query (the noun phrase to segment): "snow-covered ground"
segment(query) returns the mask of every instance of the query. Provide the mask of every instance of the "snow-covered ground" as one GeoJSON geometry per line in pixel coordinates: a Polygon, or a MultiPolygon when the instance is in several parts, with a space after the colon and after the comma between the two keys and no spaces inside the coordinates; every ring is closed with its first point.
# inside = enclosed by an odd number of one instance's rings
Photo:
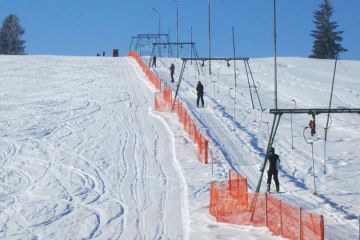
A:
{"type": "MultiPolygon", "coordinates": [[[[174,113],[157,113],[153,111],[154,91],[133,59],[126,58],[65,57],[51,56],[0,56],[0,238],[9,239],[275,239],[267,229],[217,223],[208,213],[210,181],[226,177],[227,168],[232,168],[247,176],[252,190],[256,186],[268,136],[268,123],[271,125],[272,117],[269,113],[260,111],[256,101],[253,111],[243,64],[239,62],[236,113],[234,118],[233,101],[229,96],[229,89],[234,86],[233,70],[224,63],[213,63],[213,76],[198,76],[192,66],[186,69],[179,95],[210,142],[210,159],[214,160],[214,175],[210,165],[203,165],[196,160],[195,144],[186,136],[174,113]],[[196,108],[194,89],[198,79],[205,84],[205,108],[196,108]]],[[[359,194],[360,168],[359,155],[356,148],[360,141],[360,116],[353,114],[333,114],[327,147],[327,174],[323,173],[323,140],[326,115],[317,115],[318,132],[314,140],[318,195],[313,195],[311,147],[304,142],[303,131],[309,120],[308,115],[293,115],[294,149],[291,149],[290,115],[283,116],[274,145],[281,159],[281,197],[307,209],[324,214],[327,239],[356,239],[358,234],[359,194]]],[[[327,107],[334,65],[332,61],[291,58],[280,58],[279,63],[279,107],[293,108],[295,99],[298,108],[327,107]]],[[[333,107],[360,107],[360,62],[340,61],[336,77],[333,107]]],[[[273,59],[255,59],[250,61],[255,80],[260,85],[259,94],[264,108],[271,108],[273,104],[273,59]]],[[[177,59],[160,59],[156,71],[165,83],[169,81],[168,69],[171,62],[176,62],[176,75],[182,63],[177,59]]]]}
{"type": "MultiPolygon", "coordinates": [[[[281,159],[280,173],[281,197],[301,207],[324,215],[326,239],[357,239],[359,234],[360,190],[357,184],[360,180],[360,155],[357,149],[360,139],[360,114],[331,114],[326,150],[326,174],[324,174],[324,130],[327,118],[326,114],[316,116],[317,134],[311,138],[309,129],[305,130],[312,116],[305,114],[282,115],[274,146],[281,159]],[[317,195],[314,195],[311,146],[305,142],[304,135],[308,142],[313,142],[314,150],[317,195]],[[292,148],[291,117],[293,124],[293,150],[292,148]]],[[[204,129],[212,143],[210,151],[216,167],[216,178],[223,173],[224,165],[237,171],[247,177],[252,189],[256,188],[268,140],[273,117],[266,109],[274,108],[274,95],[273,59],[251,59],[250,64],[262,105],[265,111],[261,112],[259,103],[252,87],[255,111],[252,107],[244,63],[237,61],[237,92],[234,119],[234,91],[234,72],[232,62],[227,66],[226,62],[212,62],[212,73],[209,77],[207,63],[203,68],[205,76],[197,74],[196,65],[187,63],[184,73],[179,95],[188,106],[193,115],[204,129]],[[205,84],[207,105],[205,109],[195,107],[196,95],[195,88],[198,80],[205,84]]],[[[328,108],[335,61],[297,58],[278,58],[278,108],[296,108],[310,108],[328,108]]],[[[360,108],[360,61],[338,61],[336,75],[332,108],[360,108]]],[[[161,59],[161,65],[156,71],[162,79],[168,79],[168,67],[171,62],[175,62],[178,70],[181,66],[181,61],[176,59],[161,59]]],[[[266,175],[261,186],[264,192],[266,175]]]]}
{"type": "Polygon", "coordinates": [[[92,58],[37,56],[0,56],[0,168],[0,238],[5,239],[230,239],[235,236],[272,239],[267,229],[248,228],[218,224],[207,213],[210,169],[196,161],[195,146],[187,139],[175,117],[170,117],[169,124],[152,111],[154,95],[154,90],[150,87],[134,61],[127,58],[92,58]]]}

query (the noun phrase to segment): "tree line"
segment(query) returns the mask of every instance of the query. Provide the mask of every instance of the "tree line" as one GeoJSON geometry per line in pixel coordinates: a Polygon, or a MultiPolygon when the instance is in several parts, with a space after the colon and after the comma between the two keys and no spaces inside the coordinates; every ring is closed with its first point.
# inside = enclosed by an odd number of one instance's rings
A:
{"type": "Polygon", "coordinates": [[[0,54],[13,55],[21,55],[25,54],[25,42],[26,41],[22,40],[22,36],[25,32],[24,28],[20,25],[20,21],[18,17],[13,14],[9,14],[3,21],[2,26],[0,30],[0,54]]]}

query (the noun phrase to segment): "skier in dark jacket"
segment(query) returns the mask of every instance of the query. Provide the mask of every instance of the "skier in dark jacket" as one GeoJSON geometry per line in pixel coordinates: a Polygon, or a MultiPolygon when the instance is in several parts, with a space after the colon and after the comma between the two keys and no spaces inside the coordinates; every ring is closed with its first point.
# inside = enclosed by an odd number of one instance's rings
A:
{"type": "Polygon", "coordinates": [[[154,54],[152,61],[152,67],[156,67],[156,57],[154,54]]]}
{"type": "Polygon", "coordinates": [[[174,64],[171,64],[170,69],[169,67],[171,76],[171,82],[174,82],[174,72],[175,68],[174,64]]]}
{"type": "Polygon", "coordinates": [[[203,108],[204,106],[204,101],[203,96],[204,92],[204,88],[201,82],[202,81],[198,81],[197,88],[196,86],[197,96],[197,107],[199,107],[199,101],[201,98],[201,102],[203,108]]]}
{"type": "Polygon", "coordinates": [[[267,185],[267,192],[270,192],[271,180],[271,179],[273,175],[276,187],[276,191],[279,192],[279,188],[278,171],[278,166],[280,162],[279,156],[276,154],[275,153],[275,149],[273,148],[271,148],[268,156],[269,164],[268,174],[267,185]]]}

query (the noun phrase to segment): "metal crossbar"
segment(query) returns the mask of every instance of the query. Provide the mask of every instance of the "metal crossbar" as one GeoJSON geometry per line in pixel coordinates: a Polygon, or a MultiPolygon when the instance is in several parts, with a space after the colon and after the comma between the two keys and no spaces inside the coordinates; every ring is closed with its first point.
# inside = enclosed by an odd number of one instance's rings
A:
{"type": "MultiPolygon", "coordinates": [[[[156,48],[158,51],[158,56],[162,56],[161,49],[159,46],[164,46],[164,47],[168,46],[168,56],[173,55],[171,46],[184,46],[188,45],[190,46],[191,56],[194,54],[196,58],[198,57],[196,47],[196,43],[194,42],[172,42],[166,41],[168,42],[153,42],[152,45],[152,49],[150,57],[149,66],[150,68],[150,63],[152,58],[155,54],[156,48]]],[[[190,60],[193,58],[189,58],[190,60]]]]}
{"type": "Polygon", "coordinates": [[[152,37],[165,36],[169,36],[169,34],[138,34],[138,37],[152,37]]]}
{"type": "Polygon", "coordinates": [[[297,108],[295,109],[270,109],[269,112],[273,114],[316,114],[314,115],[325,113],[356,113],[360,114],[360,108],[335,108],[331,109],[327,108],[320,109],[322,108],[316,109],[301,109],[297,108]]]}
{"type": "Polygon", "coordinates": [[[170,42],[166,43],[161,42],[157,43],[151,43],[154,45],[195,45],[195,42],[177,42],[179,43],[175,42],[170,42]]]}
{"type": "Polygon", "coordinates": [[[183,61],[187,61],[191,60],[200,61],[219,60],[219,61],[222,60],[229,61],[233,60],[237,60],[248,61],[249,59],[249,57],[236,57],[235,59],[232,57],[210,57],[212,58],[204,57],[200,57],[198,58],[181,58],[183,61]]]}

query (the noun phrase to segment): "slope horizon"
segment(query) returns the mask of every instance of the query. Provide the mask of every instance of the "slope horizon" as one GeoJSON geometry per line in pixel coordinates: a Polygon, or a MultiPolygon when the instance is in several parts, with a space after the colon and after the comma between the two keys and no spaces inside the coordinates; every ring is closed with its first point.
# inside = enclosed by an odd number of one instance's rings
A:
{"type": "MultiPolygon", "coordinates": [[[[3,0],[0,12],[1,19],[9,14],[14,13],[20,17],[20,21],[25,29],[26,51],[32,55],[52,55],[93,56],[104,51],[109,55],[114,48],[120,49],[120,55],[126,55],[130,43],[131,37],[139,33],[158,33],[158,14],[151,9],[155,8],[160,14],[161,26],[161,33],[169,33],[172,41],[176,40],[176,0],[155,0],[150,2],[145,0],[127,1],[120,1],[110,0],[100,4],[83,0],[71,2],[71,8],[68,1],[61,1],[55,5],[45,0],[39,0],[34,3],[24,0],[3,0]]],[[[261,0],[251,1],[245,4],[235,0],[221,1],[211,0],[212,40],[212,51],[214,56],[232,56],[232,38],[231,28],[235,26],[235,39],[238,56],[261,57],[269,57],[273,55],[272,38],[272,1],[261,0]]],[[[309,33],[314,29],[313,18],[313,12],[318,9],[319,1],[302,3],[291,1],[279,1],[277,10],[278,16],[278,56],[290,56],[307,57],[311,52],[313,40],[309,33]]],[[[208,55],[207,14],[207,1],[179,0],[179,41],[190,41],[190,28],[193,27],[193,39],[197,44],[199,55],[204,56],[208,55]]],[[[360,2],[356,0],[343,1],[339,0],[332,0],[334,11],[333,20],[338,22],[339,30],[344,30],[343,46],[350,50],[340,55],[341,59],[352,60],[360,60],[360,46],[358,42],[360,35],[357,24],[360,20],[360,16],[356,12],[360,7],[360,2]]]]}

